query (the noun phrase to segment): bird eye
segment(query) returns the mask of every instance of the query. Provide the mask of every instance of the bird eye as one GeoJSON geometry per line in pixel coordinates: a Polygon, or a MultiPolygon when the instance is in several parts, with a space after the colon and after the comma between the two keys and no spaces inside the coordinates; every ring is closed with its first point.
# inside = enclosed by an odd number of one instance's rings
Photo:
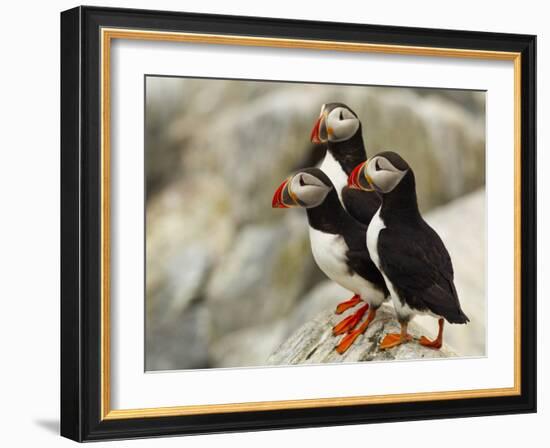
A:
{"type": "Polygon", "coordinates": [[[300,186],[304,186],[306,185],[303,179],[303,176],[300,176],[299,179],[299,184],[300,186]]]}
{"type": "Polygon", "coordinates": [[[342,109],[340,112],[339,119],[340,121],[344,120],[343,113],[342,109]]]}
{"type": "Polygon", "coordinates": [[[375,165],[375,171],[377,171],[381,170],[381,168],[379,164],[379,160],[377,159],[376,158],[375,165]]]}

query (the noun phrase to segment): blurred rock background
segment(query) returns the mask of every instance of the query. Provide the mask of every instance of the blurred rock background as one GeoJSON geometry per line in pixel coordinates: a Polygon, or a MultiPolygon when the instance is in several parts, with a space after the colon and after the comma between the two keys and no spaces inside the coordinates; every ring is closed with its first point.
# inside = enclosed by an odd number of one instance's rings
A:
{"type": "MultiPolygon", "coordinates": [[[[467,326],[447,326],[449,347],[460,356],[479,356],[485,354],[485,94],[481,92],[428,89],[326,85],[147,77],[145,154],[146,170],[146,370],[158,370],[265,365],[268,358],[298,327],[351,294],[327,280],[311,258],[305,213],[301,210],[271,210],[273,190],[294,170],[320,163],[325,151],[309,143],[309,134],[323,102],[339,101],[348,104],[363,121],[363,133],[369,156],[387,148],[399,152],[415,170],[420,207],[430,223],[437,229],[448,247],[455,265],[457,288],[464,308],[473,321],[467,326]]],[[[434,319],[417,319],[431,333],[437,328],[434,319]]]]}

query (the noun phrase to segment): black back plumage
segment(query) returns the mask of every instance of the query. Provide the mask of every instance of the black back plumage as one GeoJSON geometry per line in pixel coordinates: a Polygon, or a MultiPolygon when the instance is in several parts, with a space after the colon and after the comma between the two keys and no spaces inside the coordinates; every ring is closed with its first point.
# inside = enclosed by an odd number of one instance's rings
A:
{"type": "MultiPolygon", "coordinates": [[[[316,207],[306,209],[309,224],[312,228],[322,232],[340,236],[344,241],[348,249],[346,256],[346,263],[350,270],[350,274],[355,273],[372,283],[388,296],[388,291],[384,279],[372,260],[367,249],[365,238],[367,226],[350,216],[342,206],[333,187],[322,204],[316,207]]],[[[324,172],[317,168],[308,168],[300,171],[314,175],[329,186],[333,186],[332,182],[324,172]]]]}
{"type": "Polygon", "coordinates": [[[375,192],[370,192],[362,190],[346,187],[343,188],[341,193],[342,201],[346,209],[352,217],[366,226],[368,226],[374,215],[381,206],[381,200],[379,195],[375,192]]]}
{"type": "Polygon", "coordinates": [[[381,268],[392,284],[401,300],[413,309],[420,311],[429,311],[444,318],[451,323],[465,323],[469,320],[462,310],[454,283],[454,273],[452,263],[446,247],[437,233],[422,218],[418,209],[415,188],[415,181],[413,172],[410,168],[397,187],[391,192],[384,195],[380,215],[386,227],[380,231],[378,238],[378,250],[381,268]]]}

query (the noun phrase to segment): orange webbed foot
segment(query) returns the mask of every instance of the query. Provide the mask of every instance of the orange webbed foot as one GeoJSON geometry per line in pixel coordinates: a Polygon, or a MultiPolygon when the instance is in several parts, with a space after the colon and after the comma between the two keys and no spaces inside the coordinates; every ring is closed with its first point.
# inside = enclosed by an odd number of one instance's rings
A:
{"type": "Polygon", "coordinates": [[[350,299],[346,301],[340,303],[336,308],[336,314],[341,314],[346,311],[346,310],[355,306],[361,301],[360,297],[356,294],[350,299]]]}
{"type": "Polygon", "coordinates": [[[333,327],[332,331],[334,336],[339,335],[345,333],[352,327],[352,324],[354,320],[355,315],[350,315],[341,321],[333,327]]]}
{"type": "Polygon", "coordinates": [[[428,347],[434,349],[440,349],[442,346],[443,334],[444,322],[444,318],[439,318],[438,323],[439,329],[437,337],[433,341],[428,339],[427,337],[423,336],[420,338],[419,343],[423,346],[428,347]]]}
{"type": "Polygon", "coordinates": [[[342,334],[346,332],[351,332],[361,320],[368,309],[369,305],[367,304],[357,310],[354,314],[352,314],[341,321],[333,327],[333,335],[337,335],[342,334]]]}
{"type": "Polygon", "coordinates": [[[378,347],[382,350],[390,349],[399,345],[406,342],[410,341],[412,338],[412,336],[408,334],[404,335],[397,333],[388,333],[384,338],[378,347]]]}
{"type": "Polygon", "coordinates": [[[340,354],[345,353],[354,342],[360,335],[364,333],[370,324],[374,319],[376,315],[376,309],[370,309],[367,319],[363,322],[359,328],[351,332],[344,337],[336,347],[336,351],[340,354]]]}
{"type": "Polygon", "coordinates": [[[362,333],[358,330],[355,330],[345,336],[336,347],[336,351],[340,354],[341,354],[345,353],[354,342],[360,335],[362,333]]]}
{"type": "Polygon", "coordinates": [[[419,339],[419,343],[423,346],[434,349],[440,349],[442,346],[442,341],[437,339],[433,340],[433,341],[424,336],[423,336],[419,339]]]}

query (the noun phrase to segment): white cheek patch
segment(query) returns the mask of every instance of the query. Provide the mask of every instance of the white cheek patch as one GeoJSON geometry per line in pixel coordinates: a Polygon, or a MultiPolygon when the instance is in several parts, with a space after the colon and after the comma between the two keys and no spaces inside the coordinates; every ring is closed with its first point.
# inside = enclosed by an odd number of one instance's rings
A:
{"type": "Polygon", "coordinates": [[[359,121],[356,119],[349,119],[347,120],[337,121],[332,128],[332,135],[329,134],[329,139],[335,142],[347,140],[351,138],[357,131],[359,127],[359,121]]]}
{"type": "Polygon", "coordinates": [[[378,189],[385,193],[391,192],[400,182],[407,172],[408,171],[401,171],[396,169],[391,165],[394,170],[375,170],[376,162],[374,158],[367,166],[367,174],[378,189]]]}
{"type": "Polygon", "coordinates": [[[390,192],[395,188],[402,178],[403,174],[399,172],[384,171],[380,171],[377,176],[375,182],[384,192],[390,192]]]}
{"type": "Polygon", "coordinates": [[[357,131],[360,124],[359,120],[350,114],[345,108],[338,107],[331,111],[326,120],[327,130],[330,128],[332,131],[328,137],[330,141],[335,142],[344,141],[350,139],[357,131]],[[341,115],[343,119],[340,119],[341,115]]]}
{"type": "Polygon", "coordinates": [[[296,191],[296,195],[299,200],[304,203],[305,207],[308,208],[319,206],[324,200],[329,190],[329,187],[323,187],[308,185],[304,186],[300,186],[298,191],[296,191]]]}

